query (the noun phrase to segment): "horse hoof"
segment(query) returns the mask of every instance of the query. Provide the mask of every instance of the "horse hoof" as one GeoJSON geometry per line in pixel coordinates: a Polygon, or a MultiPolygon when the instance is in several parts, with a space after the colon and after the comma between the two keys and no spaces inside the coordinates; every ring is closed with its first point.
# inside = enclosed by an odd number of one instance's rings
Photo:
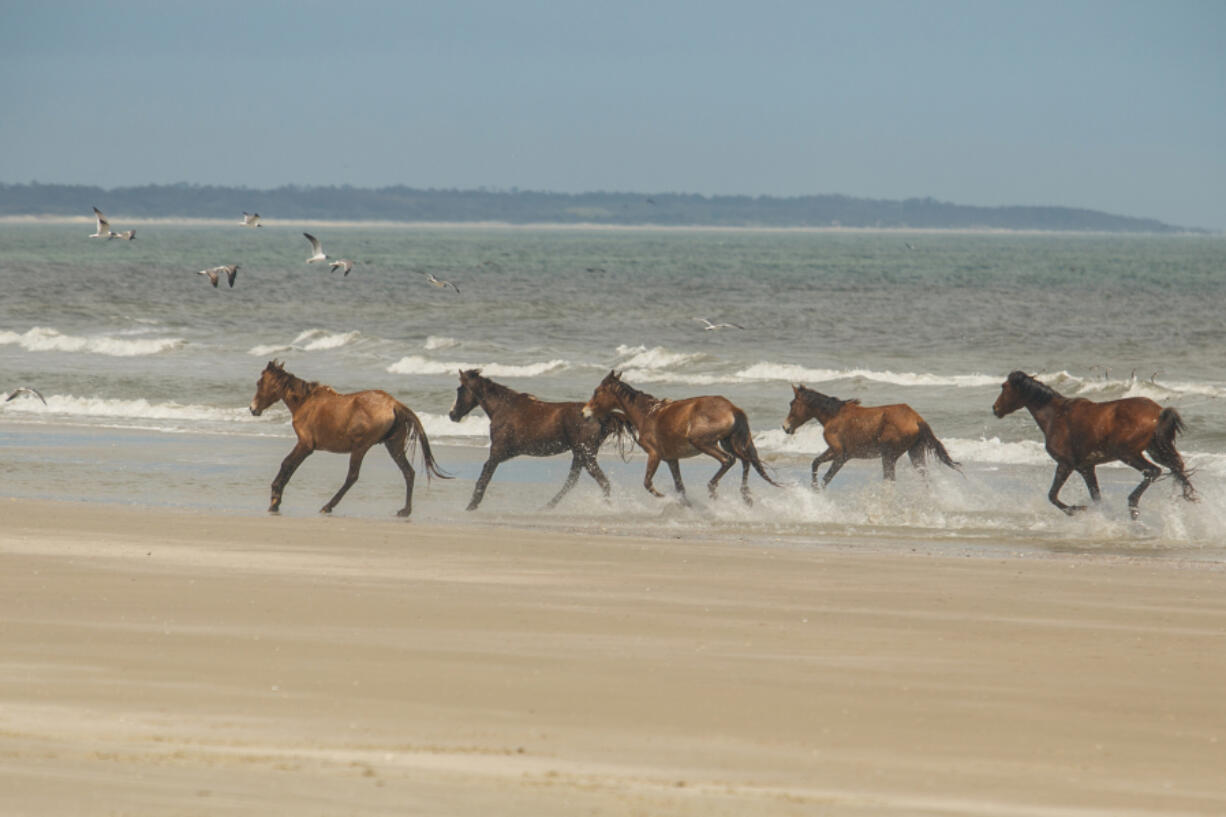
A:
{"type": "Polygon", "coordinates": [[[332,512],[332,508],[328,506],[324,506],[326,507],[321,508],[319,512],[321,514],[328,515],[332,512]]]}
{"type": "Polygon", "coordinates": [[[1075,506],[1068,506],[1062,509],[1068,516],[1073,516],[1078,513],[1085,511],[1087,508],[1083,505],[1077,505],[1075,506]]]}
{"type": "Polygon", "coordinates": [[[411,509],[407,508],[402,508],[396,512],[396,517],[406,518],[411,515],[411,509]]]}

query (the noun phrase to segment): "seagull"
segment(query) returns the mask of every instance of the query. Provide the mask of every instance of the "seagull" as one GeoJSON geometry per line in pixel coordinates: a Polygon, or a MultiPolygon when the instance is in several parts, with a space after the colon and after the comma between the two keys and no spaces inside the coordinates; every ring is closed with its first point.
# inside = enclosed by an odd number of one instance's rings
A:
{"type": "Polygon", "coordinates": [[[220,276],[223,274],[227,276],[229,286],[232,288],[234,285],[239,265],[223,265],[200,271],[196,274],[207,275],[214,288],[218,288],[220,276]]]}
{"type": "Polygon", "coordinates": [[[8,402],[23,394],[31,395],[37,397],[46,406],[46,401],[43,395],[36,389],[29,387],[18,387],[6,396],[5,402],[8,402]]]}
{"type": "Polygon", "coordinates": [[[243,219],[241,223],[243,226],[252,227],[262,227],[263,225],[259,223],[260,221],[260,217],[258,213],[248,213],[244,210],[243,215],[243,219]]]}
{"type": "Polygon", "coordinates": [[[310,263],[327,260],[327,256],[323,251],[320,243],[318,239],[310,234],[304,232],[303,234],[310,243],[313,250],[313,255],[306,260],[306,263],[310,263]]]}
{"type": "Polygon", "coordinates": [[[426,276],[427,281],[434,286],[440,288],[445,288],[450,287],[458,294],[460,291],[457,285],[451,282],[438,279],[433,273],[427,272],[421,273],[426,276]]]}
{"type": "Polygon", "coordinates": [[[128,230],[121,233],[111,235],[112,238],[118,238],[122,240],[126,240],[130,241],[135,239],[135,230],[128,230]]]}
{"type": "Polygon", "coordinates": [[[347,276],[355,263],[347,259],[339,259],[329,263],[330,269],[334,272],[338,269],[342,269],[345,276],[347,276]]]}
{"type": "Polygon", "coordinates": [[[97,237],[108,239],[119,237],[119,234],[115,233],[109,229],[109,223],[101,211],[95,206],[93,210],[96,216],[97,222],[97,227],[95,233],[90,235],[91,238],[97,237]]]}
{"type": "Polygon", "coordinates": [[[743,326],[733,323],[713,323],[708,319],[700,317],[694,317],[693,320],[703,323],[705,331],[714,331],[726,328],[731,328],[743,330],[743,326]]]}

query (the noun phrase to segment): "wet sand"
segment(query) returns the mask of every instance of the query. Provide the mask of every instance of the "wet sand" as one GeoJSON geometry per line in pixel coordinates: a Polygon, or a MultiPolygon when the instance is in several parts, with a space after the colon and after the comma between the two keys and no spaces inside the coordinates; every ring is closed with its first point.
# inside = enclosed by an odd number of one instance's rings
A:
{"type": "Polygon", "coordinates": [[[1226,814],[1226,574],[1216,565],[1110,557],[973,558],[855,552],[841,547],[792,548],[376,520],[223,516],[119,506],[0,499],[0,758],[0,790],[6,815],[228,815],[440,814],[455,815],[1119,815],[1226,814]]]}

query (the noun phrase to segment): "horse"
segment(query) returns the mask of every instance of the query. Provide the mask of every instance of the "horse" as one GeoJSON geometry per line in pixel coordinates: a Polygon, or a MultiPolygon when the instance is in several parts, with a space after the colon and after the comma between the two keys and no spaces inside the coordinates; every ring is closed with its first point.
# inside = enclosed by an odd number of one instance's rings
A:
{"type": "Polygon", "coordinates": [[[913,466],[922,471],[926,462],[925,452],[931,452],[946,466],[960,471],[960,467],[950,456],[924,419],[909,405],[862,406],[858,399],[842,400],[796,384],[792,387],[795,394],[782,427],[787,434],[792,434],[808,420],[815,419],[824,427],[823,434],[828,448],[811,462],[812,484],[815,489],[826,486],[849,459],[881,457],[884,480],[895,480],[895,462],[906,452],[913,466]],[[819,466],[826,462],[832,462],[819,487],[818,476],[819,466]]]}
{"type": "Polygon", "coordinates": [[[460,385],[448,417],[456,423],[479,405],[490,419],[490,450],[466,510],[475,510],[482,501],[486,488],[499,464],[516,456],[552,456],[569,450],[573,454],[570,471],[560,491],[546,505],[553,508],[576,483],[582,467],[596,480],[606,498],[610,495],[611,485],[596,461],[598,450],[609,435],[615,433],[620,436],[630,428],[623,414],[613,412],[601,420],[585,418],[582,414],[583,402],[547,402],[500,384],[482,375],[479,369],[459,370],[460,385]]]}
{"type": "Polygon", "coordinates": [[[256,417],[278,400],[283,400],[291,412],[297,443],[283,462],[271,486],[270,513],[279,511],[284,487],[303,460],[316,450],[350,454],[349,468],[343,485],[321,509],[321,513],[329,513],[357,480],[364,456],[371,447],[382,441],[403,475],[406,485],[406,505],[396,513],[402,517],[410,516],[415,472],[406,455],[407,444],[420,441],[427,477],[451,478],[437,467],[422,423],[413,411],[385,391],[372,389],[343,395],[326,385],[301,379],[286,371],[282,363],[275,360],[268,363],[257,382],[256,393],[248,408],[256,417]]]}
{"type": "Polygon", "coordinates": [[[1095,473],[1096,465],[1118,460],[1140,471],[1144,479],[1128,497],[1130,517],[1137,520],[1139,498],[1163,470],[1146,458],[1145,453],[1169,469],[1182,488],[1183,498],[1194,502],[1197,498],[1182,459],[1175,447],[1175,436],[1184,430],[1183,420],[1175,409],[1162,407],[1147,397],[1134,397],[1102,402],[1066,397],[1022,371],[1012,371],[1004,382],[992,410],[999,419],[1023,407],[1028,409],[1045,436],[1046,450],[1058,465],[1048,496],[1050,502],[1070,516],[1085,509],[1083,505],[1069,506],[1059,500],[1059,491],[1074,470],[1082,475],[1093,501],[1097,503],[1101,496],[1095,473]]]}
{"type": "Polygon", "coordinates": [[[635,389],[622,381],[620,373],[611,371],[597,387],[582,410],[583,416],[602,418],[619,408],[637,432],[637,441],[648,455],[644,484],[647,491],[657,497],[664,496],[651,483],[661,459],[669,465],[676,490],[683,503],[688,503],[680,474],[679,459],[706,453],[720,462],[720,468],[708,483],[709,495],[714,499],[719,480],[739,459],[743,466],[741,494],[746,504],[752,504],[748,483],[748,473],[751,465],[768,484],[780,487],[766,472],[758,456],[744,411],[722,396],[702,396],[673,401],[658,398],[635,389]]]}

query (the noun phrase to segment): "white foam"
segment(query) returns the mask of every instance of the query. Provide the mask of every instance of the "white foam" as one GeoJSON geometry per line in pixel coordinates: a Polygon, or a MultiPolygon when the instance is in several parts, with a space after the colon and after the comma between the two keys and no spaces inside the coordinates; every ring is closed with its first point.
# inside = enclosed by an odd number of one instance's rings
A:
{"type": "Polygon", "coordinates": [[[859,368],[847,369],[809,368],[798,365],[761,361],[737,372],[735,377],[741,381],[770,381],[779,380],[804,383],[860,379],[900,386],[932,387],[939,386],[970,388],[997,385],[1001,382],[1000,376],[977,374],[947,375],[928,373],[881,371],[859,368]]]}
{"type": "Polygon", "coordinates": [[[676,366],[682,366],[691,364],[701,359],[704,355],[693,353],[674,352],[661,347],[652,347],[619,345],[616,350],[619,357],[624,359],[619,362],[618,366],[639,371],[664,369],[676,366]]]}
{"type": "Polygon", "coordinates": [[[151,402],[145,398],[125,399],[52,394],[46,396],[47,405],[35,400],[20,400],[5,404],[5,413],[13,412],[29,415],[54,415],[58,417],[179,421],[184,422],[251,422],[255,420],[245,405],[230,407],[219,407],[173,402],[151,402]]]}
{"type": "Polygon", "coordinates": [[[318,328],[301,331],[290,343],[255,345],[247,351],[249,355],[261,357],[292,351],[323,351],[335,349],[350,345],[362,339],[361,333],[356,330],[345,332],[333,332],[318,328]]]}
{"type": "Polygon", "coordinates": [[[132,339],[102,335],[82,337],[64,334],[53,328],[43,327],[34,327],[22,334],[9,331],[0,332],[0,344],[17,344],[30,351],[43,352],[81,352],[119,357],[130,357],[154,355],[180,347],[186,342],[180,338],[150,338],[132,339]]]}
{"type": "Polygon", "coordinates": [[[459,345],[459,341],[453,337],[431,335],[427,337],[424,346],[425,351],[434,351],[443,349],[452,348],[459,345]]]}
{"type": "Polygon", "coordinates": [[[494,362],[480,363],[434,360],[418,355],[409,355],[388,366],[386,371],[396,374],[425,375],[456,374],[459,370],[480,369],[486,376],[497,377],[533,377],[558,371],[566,368],[570,365],[568,361],[561,359],[525,364],[502,364],[494,362]]]}

